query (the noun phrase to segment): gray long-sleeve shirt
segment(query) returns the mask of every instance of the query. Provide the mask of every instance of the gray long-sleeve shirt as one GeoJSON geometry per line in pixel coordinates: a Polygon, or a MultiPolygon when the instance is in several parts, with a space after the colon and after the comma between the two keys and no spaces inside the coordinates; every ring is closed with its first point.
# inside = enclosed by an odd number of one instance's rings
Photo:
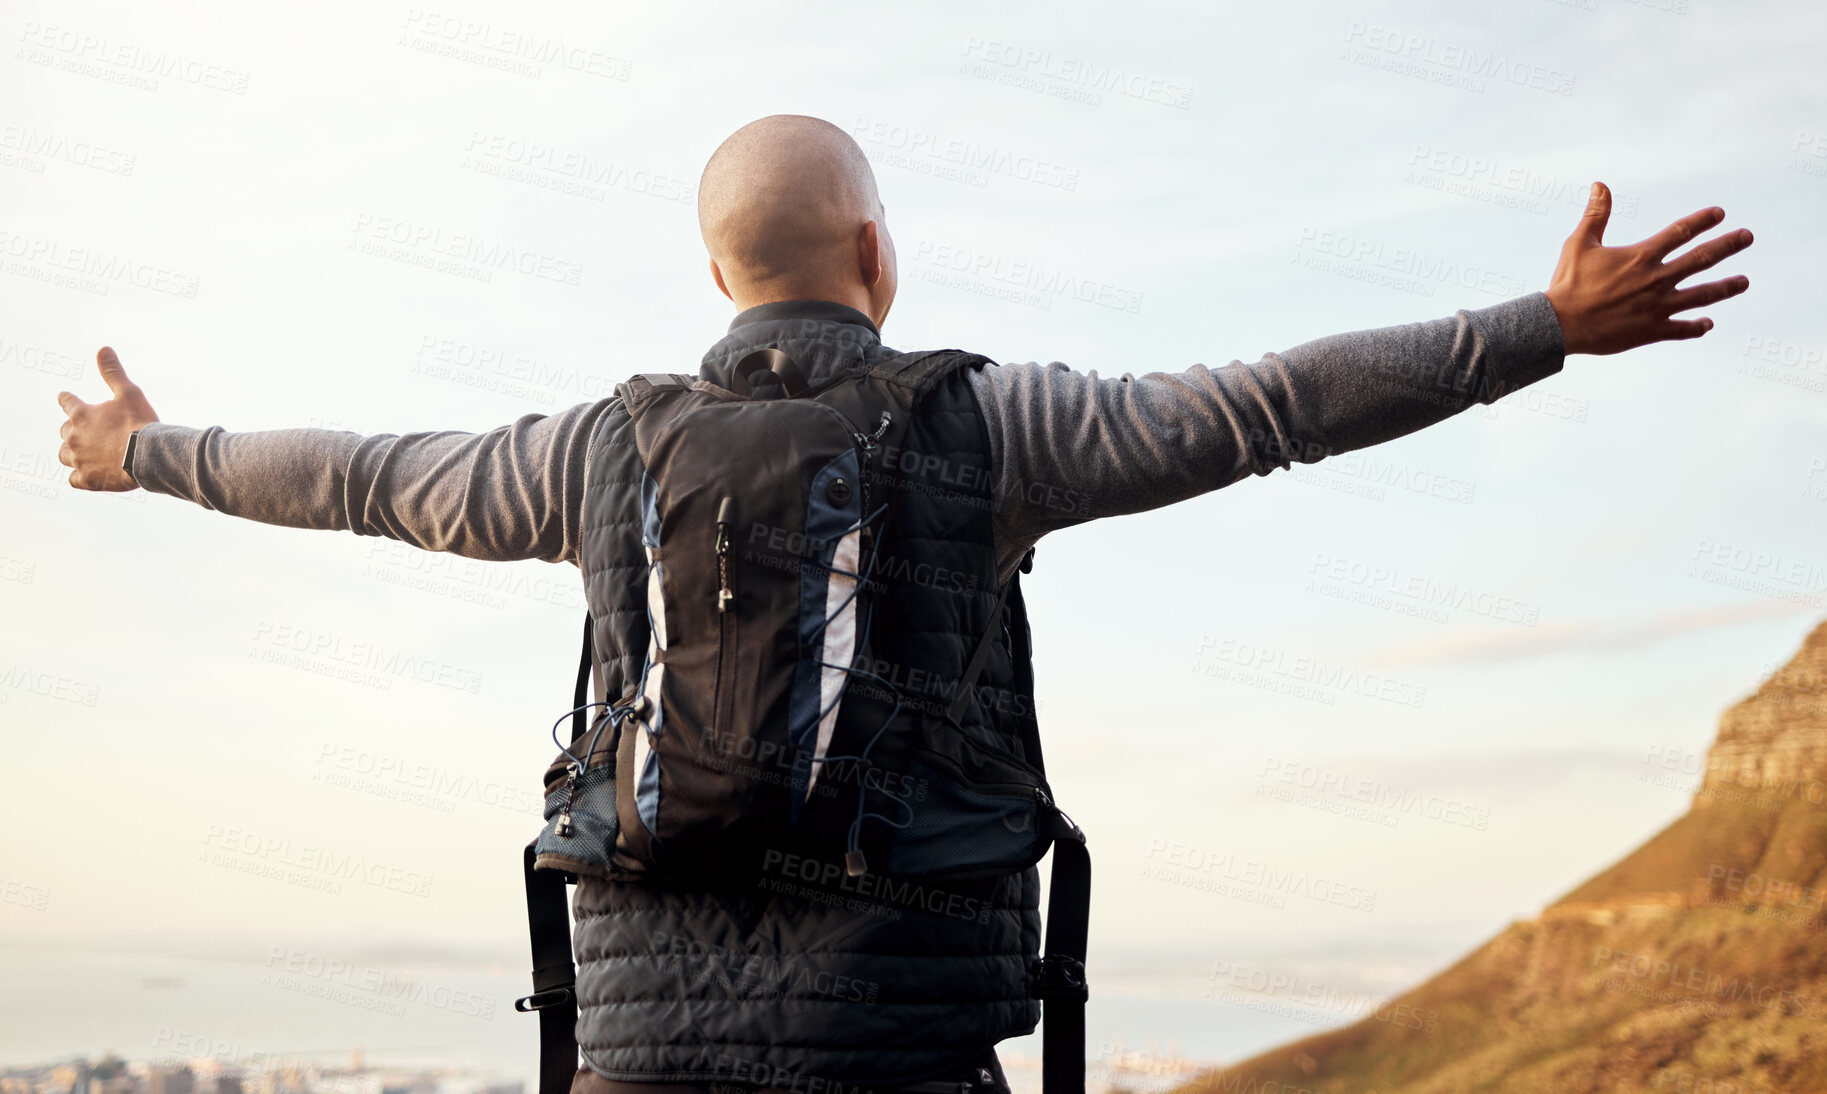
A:
{"type": "MultiPolygon", "coordinates": [[[[1255,475],[1390,440],[1554,374],[1565,361],[1561,328],[1545,293],[1433,320],[1322,337],[1252,362],[1105,378],[1055,362],[998,365],[971,374],[990,441],[998,559],[1004,579],[1041,535],[1085,521],[1161,507],[1255,475]]],[[[129,471],[142,487],[234,515],[273,524],[389,536],[422,548],[490,560],[576,561],[589,441],[612,397],[546,415],[530,414],[483,434],[448,431],[371,435],[303,428],[238,433],[159,422],[142,428],[129,471]]],[[[762,344],[786,317],[846,324],[839,344],[882,354],[876,326],[860,313],[837,304],[795,301],[757,306],[739,314],[714,352],[762,344]]]]}

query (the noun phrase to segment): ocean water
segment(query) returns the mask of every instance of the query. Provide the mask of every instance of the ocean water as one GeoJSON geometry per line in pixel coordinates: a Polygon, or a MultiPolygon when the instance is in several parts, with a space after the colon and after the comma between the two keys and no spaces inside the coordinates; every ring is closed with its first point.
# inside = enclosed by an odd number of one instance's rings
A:
{"type": "MultiPolygon", "coordinates": [[[[513,1012],[512,999],[526,992],[527,973],[508,961],[368,961],[280,951],[221,956],[153,955],[26,946],[0,943],[0,1064],[30,1064],[112,1052],[130,1060],[203,1057],[247,1067],[297,1061],[345,1067],[357,1051],[368,1066],[451,1068],[535,1086],[536,1018],[513,1012]]],[[[1119,1051],[1144,1070],[1128,1074],[1130,1089],[1164,1088],[1183,1061],[1226,1062],[1355,1018],[1339,1009],[1302,1006],[1268,995],[1230,993],[1232,1002],[1203,998],[1203,979],[1130,972],[1100,977],[1095,963],[1086,1025],[1091,1090],[1100,1090],[1119,1051]]],[[[1022,1091],[1039,1091],[1040,1036],[1036,1034],[1003,1042],[999,1047],[1013,1086],[1022,1091]]]]}

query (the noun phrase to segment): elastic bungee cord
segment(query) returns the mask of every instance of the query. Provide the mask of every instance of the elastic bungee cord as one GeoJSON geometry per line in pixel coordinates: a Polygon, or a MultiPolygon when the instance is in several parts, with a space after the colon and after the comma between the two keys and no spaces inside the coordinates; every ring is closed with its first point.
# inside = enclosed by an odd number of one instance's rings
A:
{"type": "MultiPolygon", "coordinates": [[[[645,690],[651,663],[644,659],[642,669],[633,697],[617,706],[604,701],[593,701],[568,710],[555,721],[551,733],[555,745],[579,767],[579,778],[589,770],[589,758],[594,752],[602,731],[609,726],[619,726],[624,719],[638,709],[645,698],[645,690]],[[571,752],[558,738],[558,727],[578,712],[598,706],[606,708],[596,719],[588,733],[590,740],[581,757],[571,752]]],[[[651,611],[648,625],[652,626],[651,611]]]]}
{"type": "Polygon", "coordinates": [[[596,743],[606,719],[610,724],[618,724],[622,717],[635,705],[631,702],[620,707],[615,707],[604,701],[594,701],[572,709],[559,716],[553,725],[551,732],[552,739],[561,752],[584,770],[588,769],[588,758],[594,752],[596,743]],[[558,738],[558,727],[573,717],[576,713],[597,706],[606,707],[605,712],[596,716],[589,730],[572,741],[573,746],[587,735],[591,738],[582,758],[574,753],[558,738]]]}

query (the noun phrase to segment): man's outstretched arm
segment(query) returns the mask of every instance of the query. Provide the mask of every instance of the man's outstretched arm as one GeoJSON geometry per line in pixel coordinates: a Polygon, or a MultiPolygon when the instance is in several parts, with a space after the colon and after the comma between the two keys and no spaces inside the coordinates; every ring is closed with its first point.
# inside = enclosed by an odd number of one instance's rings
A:
{"type": "Polygon", "coordinates": [[[1743,275],[1682,289],[1677,283],[1750,245],[1752,235],[1743,229],[1714,238],[1665,263],[1666,256],[1724,219],[1719,208],[1699,210],[1639,244],[1609,248],[1600,243],[1610,208],[1610,191],[1599,183],[1578,226],[1566,242],[1547,291],[1435,320],[1329,336],[1253,362],[1107,378],[1072,371],[1063,364],[1002,366],[977,373],[976,392],[984,409],[997,479],[999,556],[1004,574],[1040,535],[1092,519],[1153,509],[1299,462],[1307,463],[1400,437],[1559,372],[1568,353],[1608,354],[1664,340],[1699,337],[1713,326],[1708,319],[1676,320],[1671,315],[1738,295],[1749,286],[1743,275]]]}
{"type": "Polygon", "coordinates": [[[489,560],[575,561],[589,437],[614,399],[582,404],[550,416],[529,414],[497,429],[475,434],[450,431],[371,435],[319,429],[286,429],[238,433],[162,423],[109,347],[98,353],[98,365],[115,398],[90,405],[65,392],[58,397],[67,415],[59,459],[72,468],[71,485],[94,490],[128,490],[141,486],[235,516],[290,527],[340,530],[391,537],[421,548],[489,560]],[[129,434],[137,429],[130,474],[121,466],[129,434]]]}

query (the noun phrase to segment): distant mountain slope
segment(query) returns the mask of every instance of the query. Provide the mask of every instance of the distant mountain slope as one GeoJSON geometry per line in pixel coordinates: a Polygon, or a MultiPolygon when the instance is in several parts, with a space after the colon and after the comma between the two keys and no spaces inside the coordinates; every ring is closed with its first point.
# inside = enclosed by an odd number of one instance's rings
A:
{"type": "Polygon", "coordinates": [[[1724,714],[1690,810],[1632,853],[1545,908],[1538,919],[1515,923],[1453,966],[1394,1001],[1412,1009],[1387,1014],[1436,1013],[1437,1023],[1368,1019],[1276,1049],[1199,1079],[1179,1091],[1244,1094],[1554,1094],[1827,1092],[1827,691],[1827,624],[1820,625],[1790,662],[1724,714]]]}

